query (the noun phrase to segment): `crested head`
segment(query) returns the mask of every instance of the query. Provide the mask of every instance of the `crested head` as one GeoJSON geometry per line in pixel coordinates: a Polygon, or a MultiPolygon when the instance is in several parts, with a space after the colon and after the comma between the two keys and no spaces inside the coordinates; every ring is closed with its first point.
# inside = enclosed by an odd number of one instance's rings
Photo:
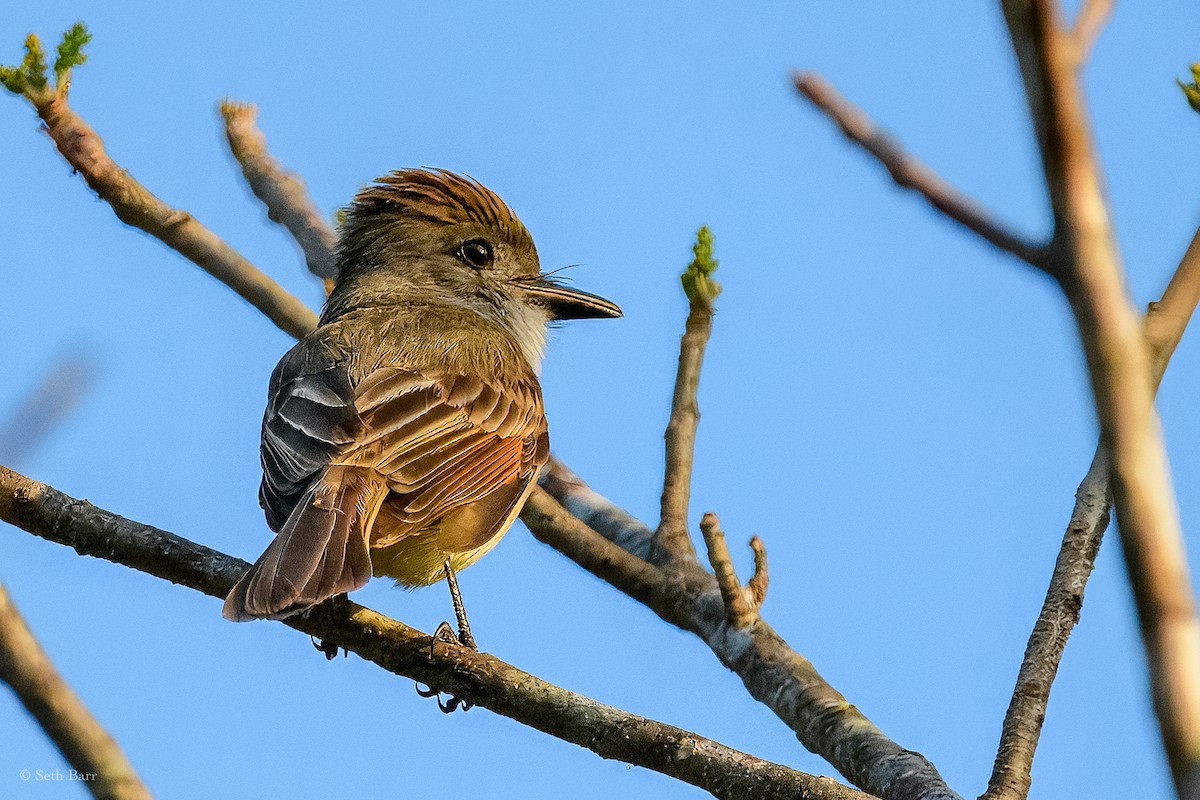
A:
{"type": "Polygon", "coordinates": [[[464,307],[497,324],[514,336],[533,365],[540,359],[550,312],[544,304],[530,301],[519,283],[540,278],[539,258],[530,234],[510,208],[493,192],[474,180],[445,170],[406,169],[387,174],[359,192],[347,209],[340,228],[337,281],[328,301],[323,319],[331,319],[356,308],[404,303],[431,303],[464,307]]]}
{"type": "Polygon", "coordinates": [[[507,205],[493,192],[472,179],[442,170],[408,169],[390,173],[359,192],[346,211],[340,230],[337,279],[321,320],[326,323],[358,308],[419,304],[448,305],[469,309],[512,335],[535,369],[544,347],[546,323],[553,319],[621,315],[613,303],[550,281],[540,270],[538,255],[528,231],[507,205]]]}
{"type": "Polygon", "coordinates": [[[391,172],[360,191],[347,209],[341,232],[343,243],[386,233],[391,226],[397,225],[414,231],[472,229],[493,233],[522,255],[531,257],[536,270],[537,256],[530,234],[510,208],[496,194],[473,179],[444,170],[406,169],[391,172]]]}

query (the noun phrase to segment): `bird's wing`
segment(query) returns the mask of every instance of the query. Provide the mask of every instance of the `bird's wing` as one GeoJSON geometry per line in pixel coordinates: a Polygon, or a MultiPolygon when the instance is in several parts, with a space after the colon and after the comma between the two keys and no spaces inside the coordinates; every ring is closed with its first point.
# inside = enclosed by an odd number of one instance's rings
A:
{"type": "Polygon", "coordinates": [[[259,496],[271,527],[280,533],[227,598],[224,614],[233,619],[284,616],[363,585],[370,578],[370,545],[384,546],[469,503],[497,507],[494,514],[464,516],[473,530],[458,531],[461,539],[490,538],[512,515],[512,508],[549,454],[540,390],[532,377],[505,385],[460,375],[386,367],[375,369],[354,387],[341,366],[314,363],[300,350],[277,367],[264,420],[261,451],[264,475],[259,496]],[[373,522],[390,490],[388,531],[378,541],[372,535],[373,522]]]}
{"type": "Polygon", "coordinates": [[[461,519],[471,529],[454,532],[456,546],[466,550],[489,539],[511,516],[508,512],[548,457],[549,444],[540,390],[532,377],[503,384],[468,376],[381,367],[360,383],[356,391],[355,405],[363,422],[363,433],[353,449],[338,458],[338,463],[369,468],[385,476],[392,494],[388,499],[388,530],[374,532],[372,546],[383,547],[468,504],[493,499],[494,513],[461,519]]]}
{"type": "Polygon", "coordinates": [[[281,361],[272,378],[267,408],[264,414],[260,454],[264,473],[260,489],[260,501],[272,530],[279,531],[315,480],[338,455],[353,447],[362,435],[364,426],[355,406],[354,391],[343,367],[338,365],[312,364],[298,348],[281,361]]]}

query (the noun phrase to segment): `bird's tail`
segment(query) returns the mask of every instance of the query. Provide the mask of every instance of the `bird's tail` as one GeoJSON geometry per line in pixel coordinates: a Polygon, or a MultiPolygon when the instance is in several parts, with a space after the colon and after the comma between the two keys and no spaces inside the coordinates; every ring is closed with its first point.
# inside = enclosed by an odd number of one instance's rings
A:
{"type": "Polygon", "coordinates": [[[369,536],[375,517],[388,491],[386,480],[379,473],[365,468],[336,465],[328,467],[322,477],[301,499],[269,547],[226,597],[222,616],[235,621],[263,618],[278,619],[301,611],[333,596],[360,588],[372,575],[369,536]]]}

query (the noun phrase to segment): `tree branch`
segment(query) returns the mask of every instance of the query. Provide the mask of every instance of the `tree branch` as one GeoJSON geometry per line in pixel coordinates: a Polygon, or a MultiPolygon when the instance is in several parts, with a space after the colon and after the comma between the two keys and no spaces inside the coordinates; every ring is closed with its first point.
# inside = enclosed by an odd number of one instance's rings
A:
{"type": "Polygon", "coordinates": [[[0,459],[17,465],[35,449],[66,415],[72,411],[96,379],[96,369],[92,359],[81,352],[61,354],[42,378],[37,387],[21,401],[12,415],[0,425],[0,459]]]}
{"type": "MultiPolygon", "coordinates": [[[[1050,691],[1069,635],[1078,621],[1085,588],[1110,517],[1111,500],[1108,457],[1099,443],[1093,462],[1076,493],[1076,503],[1063,540],[1044,604],[1031,634],[1003,726],[995,766],[983,800],[1023,800],[1028,796],[1032,763],[1046,710],[1050,691]]],[[[1153,303],[1144,318],[1145,335],[1153,356],[1153,384],[1157,388],[1168,363],[1200,299],[1200,229],[1193,238],[1160,301],[1153,303]]]]}
{"type": "Polygon", "coordinates": [[[231,288],[286,332],[300,338],[315,327],[316,315],[309,309],[188,213],[171,207],[158,198],[113,161],[104,150],[102,141],[92,128],[67,105],[67,77],[64,73],[58,86],[50,87],[44,79],[22,87],[20,93],[30,101],[61,154],[99,196],[107,201],[120,221],[151,234],[231,288]]]}
{"type": "Polygon", "coordinates": [[[265,138],[255,125],[257,110],[255,106],[226,100],[220,104],[220,111],[225,123],[225,133],[232,153],[240,165],[244,176],[253,193],[265,206],[270,220],[285,227],[300,247],[310,272],[325,282],[328,289],[336,275],[334,252],[336,236],[308,196],[303,182],[299,176],[287,170],[273,158],[267,150],[265,138]]]}
{"type": "MultiPolygon", "coordinates": [[[[489,655],[450,645],[435,646],[429,636],[342,598],[284,621],[291,627],[351,651],[389,671],[459,697],[608,758],[642,766],[702,788],[718,798],[780,798],[811,797],[821,800],[867,800],[867,796],[832,780],[808,775],[740,752],[687,731],[635,715],[554,686],[489,655]]],[[[165,531],[125,519],[0,466],[0,519],[48,540],[74,548],[79,554],[100,557],[222,599],[249,564],[165,531]]]]}
{"type": "Polygon", "coordinates": [[[1071,36],[1076,50],[1076,58],[1081,63],[1086,61],[1112,10],[1114,0],[1085,0],[1077,13],[1071,36]]]}
{"type": "Polygon", "coordinates": [[[712,254],[712,234],[705,225],[698,230],[693,260],[680,278],[689,304],[689,312],[682,337],[670,419],[665,434],[665,467],[660,522],[654,537],[654,561],[696,561],[696,554],[688,532],[688,511],[696,432],[699,420],[697,396],[700,372],[705,348],[711,333],[714,301],[720,292],[720,285],[710,277],[718,265],[712,254]]]}
{"type": "Polygon", "coordinates": [[[1024,800],[1029,794],[1033,758],[1040,737],[1051,688],[1069,636],[1079,619],[1085,588],[1110,517],[1109,462],[1105,451],[1098,447],[1090,468],[1078,488],[1075,505],[1064,536],[1041,611],[1029,638],[1012,697],[1003,723],[999,747],[987,790],[979,800],[1024,800]]]}
{"type": "Polygon", "coordinates": [[[27,711],[39,724],[75,771],[86,776],[85,784],[90,793],[99,800],[149,800],[150,794],[117,744],[87,709],[58,672],[25,623],[4,587],[0,583],[0,679],[10,686],[27,711]]]}
{"type": "Polygon", "coordinates": [[[520,516],[537,539],[551,545],[630,596],[644,603],[665,621],[700,636],[724,665],[739,675],[751,696],[768,706],[791,729],[806,748],[826,759],[853,784],[886,800],[957,800],[958,796],[945,783],[933,765],[919,753],[901,747],[890,739],[818,674],[812,664],[795,651],[762,619],[741,630],[729,624],[717,579],[697,563],[648,568],[619,542],[641,552],[653,534],[647,527],[591,489],[556,460],[541,481],[547,496],[534,491],[520,516]],[[585,548],[577,544],[581,520],[593,528],[585,548]],[[547,512],[560,507],[559,515],[547,512]]]}
{"type": "Polygon", "coordinates": [[[1028,242],[996,222],[972,200],[958,192],[927,166],[911,155],[883,131],[878,128],[863,111],[841,96],[833,86],[816,73],[796,73],[793,77],[795,89],[835,123],[848,140],[858,145],[881,163],[898,186],[915,191],[924,197],[935,209],[1000,249],[1008,252],[1051,277],[1055,277],[1055,263],[1049,258],[1045,248],[1028,242]]]}
{"type": "MultiPolygon", "coordinates": [[[[736,629],[744,629],[758,621],[758,607],[762,599],[740,584],[717,516],[710,512],[703,516],[700,526],[707,547],[709,560],[722,597],[728,622],[736,629]]],[[[755,553],[757,562],[764,553],[760,541],[755,553]]],[[[765,577],[761,594],[765,595],[765,577]]],[[[760,576],[760,570],[756,568],[755,576],[760,576]]]]}
{"type": "Polygon", "coordinates": [[[1149,665],[1154,706],[1179,796],[1193,798],[1200,789],[1200,628],[1158,421],[1153,406],[1152,358],[1137,316],[1129,304],[1101,185],[1077,76],[1079,52],[1060,23],[1052,0],[1014,1],[1003,3],[1016,52],[1029,86],[1039,87],[1028,96],[1040,137],[1043,164],[1055,219],[1054,254],[1064,263],[1059,278],[1075,315],[1091,378],[1100,425],[1102,446],[1109,453],[1111,486],[1120,535],[1149,665]]]}

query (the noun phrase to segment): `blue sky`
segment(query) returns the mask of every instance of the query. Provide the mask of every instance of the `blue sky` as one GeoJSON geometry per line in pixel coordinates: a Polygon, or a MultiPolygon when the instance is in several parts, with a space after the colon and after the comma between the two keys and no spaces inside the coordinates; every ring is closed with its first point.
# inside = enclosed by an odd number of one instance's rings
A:
{"type": "MultiPolygon", "coordinates": [[[[677,282],[697,226],[712,226],[724,288],[703,374],[692,519],[716,510],[744,571],[751,560],[738,541],[761,535],[772,562],[765,617],[839,689],[901,745],[925,753],[964,797],[980,794],[990,772],[1001,719],[1096,432],[1085,375],[1068,309],[1048,282],[943,221],[852,148],[790,89],[790,69],[816,68],[949,180],[1030,236],[1046,232],[1046,204],[1017,76],[996,3],[763,3],[738,11],[721,4],[382,4],[236,4],[66,3],[54,0],[0,16],[0,63],[17,61],[28,30],[51,40],[78,18],[93,30],[89,62],[74,74],[71,103],[99,131],[113,157],[167,202],[189,211],[315,308],[322,297],[287,238],[266,220],[224,148],[215,108],[222,96],[255,103],[274,154],[304,176],[316,201],[329,215],[372,177],[401,166],[438,166],[471,174],[502,195],[531,229],[545,267],[572,264],[575,284],[621,303],[624,320],[571,323],[555,332],[542,375],[554,450],[597,489],[648,522],[656,520],[665,425],[685,304],[677,282]]],[[[161,796],[444,796],[473,791],[488,797],[702,797],[701,791],[549,738],[482,710],[445,717],[402,681],[354,658],[327,663],[296,633],[268,622],[236,626],[221,619],[217,601],[8,529],[0,530],[0,577],[61,669],[161,796]]],[[[0,225],[7,348],[0,414],[16,405],[61,352],[87,352],[99,377],[79,408],[20,469],[77,497],[251,560],[270,538],[256,503],[258,428],[268,375],[290,340],[228,290],[147,236],[122,227],[59,158],[23,101],[0,101],[0,225]]],[[[832,775],[691,636],[677,631],[537,542],[520,525],[461,581],[481,647],[552,682],[806,771],[832,775]]],[[[1200,7],[1183,1],[1119,7],[1085,75],[1131,292],[1139,306],[1157,297],[1200,219],[1199,123],[1173,84],[1200,55],[1200,7]]],[[[1116,535],[1109,533],[1052,696],[1030,796],[1170,797],[1116,535]]],[[[1159,400],[1186,532],[1199,527],[1200,431],[1193,411],[1200,361],[1189,333],[1167,374],[1159,400]]],[[[0,695],[0,797],[84,797],[81,785],[20,783],[17,772],[63,765],[12,697],[0,695]]],[[[427,631],[451,613],[444,587],[402,593],[375,581],[355,599],[427,631]]]]}

